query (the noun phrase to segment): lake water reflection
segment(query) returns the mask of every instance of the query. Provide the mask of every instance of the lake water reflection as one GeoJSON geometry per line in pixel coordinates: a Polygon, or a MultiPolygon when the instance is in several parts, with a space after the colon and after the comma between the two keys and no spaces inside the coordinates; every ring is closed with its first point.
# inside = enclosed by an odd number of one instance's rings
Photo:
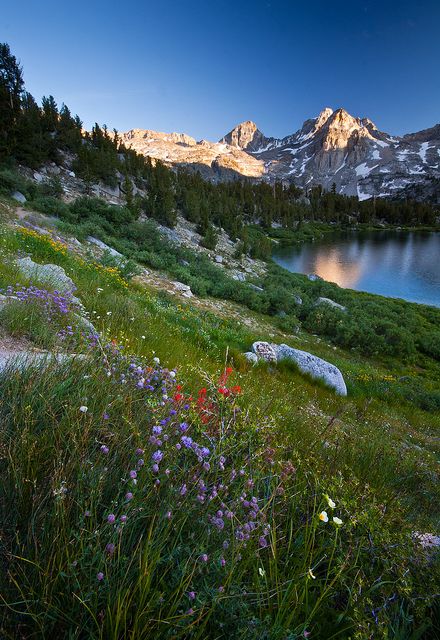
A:
{"type": "Polygon", "coordinates": [[[319,242],[275,248],[272,258],[281,266],[293,272],[302,273],[316,273],[327,281],[334,282],[343,287],[375,293],[386,296],[401,298],[411,301],[440,307],[440,233],[392,231],[374,231],[370,232],[349,232],[331,235],[319,242]]]}

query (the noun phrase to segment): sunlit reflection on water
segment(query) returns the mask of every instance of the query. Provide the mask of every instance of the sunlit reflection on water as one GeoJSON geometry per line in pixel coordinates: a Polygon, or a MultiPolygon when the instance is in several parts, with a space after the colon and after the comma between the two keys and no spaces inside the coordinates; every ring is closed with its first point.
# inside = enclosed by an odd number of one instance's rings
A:
{"type": "Polygon", "coordinates": [[[377,231],[333,235],[320,242],[276,248],[272,257],[277,263],[290,271],[300,273],[316,273],[327,281],[334,282],[343,287],[366,291],[386,296],[403,298],[411,301],[440,306],[440,233],[403,232],[377,231]]]}

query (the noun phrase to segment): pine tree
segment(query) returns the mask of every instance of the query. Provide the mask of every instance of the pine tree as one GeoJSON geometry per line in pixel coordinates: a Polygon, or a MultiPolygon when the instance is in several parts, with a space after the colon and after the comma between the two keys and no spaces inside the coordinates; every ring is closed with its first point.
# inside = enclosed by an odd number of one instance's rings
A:
{"type": "Polygon", "coordinates": [[[12,153],[15,141],[15,127],[20,114],[21,101],[24,89],[24,84],[21,66],[18,64],[15,56],[11,54],[9,45],[5,43],[0,43],[0,156],[7,156],[12,153]]]}
{"type": "Polygon", "coordinates": [[[200,243],[205,248],[213,250],[215,249],[218,241],[218,235],[213,225],[209,224],[206,230],[200,243]]]}

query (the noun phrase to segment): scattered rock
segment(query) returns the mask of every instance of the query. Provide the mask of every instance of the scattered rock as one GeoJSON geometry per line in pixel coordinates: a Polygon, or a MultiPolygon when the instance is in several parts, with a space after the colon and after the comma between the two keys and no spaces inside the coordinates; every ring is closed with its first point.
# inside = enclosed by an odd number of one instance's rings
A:
{"type": "Polygon", "coordinates": [[[124,256],[123,255],[100,240],[94,237],[88,235],[87,240],[87,241],[97,246],[105,251],[107,251],[111,256],[120,258],[124,258],[124,256]]]}
{"type": "Polygon", "coordinates": [[[187,260],[181,259],[180,258],[179,263],[180,265],[185,267],[189,267],[190,265],[190,264],[187,260]]]}
{"type": "Polygon", "coordinates": [[[311,281],[318,281],[323,280],[319,275],[315,274],[308,274],[307,278],[311,281]]]}
{"type": "Polygon", "coordinates": [[[259,359],[263,359],[267,362],[277,362],[277,355],[275,350],[273,346],[266,342],[258,341],[253,343],[252,348],[253,351],[259,359]]]}
{"type": "Polygon", "coordinates": [[[220,255],[215,255],[214,259],[216,263],[221,264],[223,263],[223,257],[220,255]]]}
{"type": "Polygon", "coordinates": [[[298,295],[294,294],[296,295],[293,295],[293,298],[296,304],[300,306],[301,304],[302,306],[303,302],[302,298],[298,295]]]}
{"type": "Polygon", "coordinates": [[[246,277],[245,273],[238,271],[233,274],[233,279],[241,282],[245,282],[246,281],[246,277]]]}
{"type": "Polygon", "coordinates": [[[39,183],[43,182],[44,178],[45,177],[41,174],[37,172],[34,172],[33,176],[35,181],[39,183]]]}
{"type": "Polygon", "coordinates": [[[341,372],[337,367],[318,357],[307,352],[289,347],[288,345],[282,344],[275,348],[277,361],[288,360],[295,362],[299,369],[313,378],[323,380],[329,386],[335,390],[338,395],[347,396],[347,390],[345,382],[341,372]]]}
{"type": "Polygon", "coordinates": [[[22,204],[23,204],[26,202],[26,198],[22,193],[18,191],[14,191],[11,195],[12,198],[18,202],[22,204]]]}
{"type": "Polygon", "coordinates": [[[0,311],[4,308],[5,308],[8,303],[15,300],[15,301],[19,299],[15,296],[6,296],[2,294],[0,294],[0,311]]]}
{"type": "Polygon", "coordinates": [[[258,292],[264,292],[264,289],[261,287],[251,283],[249,283],[249,287],[258,292]]]}
{"type": "Polygon", "coordinates": [[[71,293],[77,288],[71,278],[67,275],[62,267],[52,264],[47,264],[43,265],[35,263],[31,258],[27,257],[16,260],[16,263],[21,273],[27,277],[35,279],[43,283],[51,286],[62,293],[71,293]]]}
{"type": "Polygon", "coordinates": [[[85,356],[82,354],[75,354],[44,352],[20,351],[0,351],[0,372],[1,372],[8,368],[15,370],[23,370],[29,367],[38,365],[47,366],[55,363],[58,364],[62,364],[69,360],[79,359],[82,360],[85,356]]]}
{"type": "Polygon", "coordinates": [[[256,354],[252,352],[246,352],[245,354],[244,352],[244,356],[250,363],[254,364],[257,364],[258,360],[258,358],[256,354]]]}
{"type": "Polygon", "coordinates": [[[334,307],[344,312],[348,311],[346,307],[338,303],[337,303],[331,299],[324,297],[319,297],[316,302],[316,305],[324,304],[334,307]]]}
{"type": "Polygon", "coordinates": [[[176,290],[180,292],[185,297],[190,298],[194,295],[191,290],[190,286],[184,284],[176,281],[177,282],[172,282],[172,284],[176,290]]]}
{"type": "Polygon", "coordinates": [[[84,316],[75,313],[74,315],[81,329],[85,330],[83,331],[88,331],[93,334],[98,334],[97,330],[96,329],[90,320],[84,316]]]}

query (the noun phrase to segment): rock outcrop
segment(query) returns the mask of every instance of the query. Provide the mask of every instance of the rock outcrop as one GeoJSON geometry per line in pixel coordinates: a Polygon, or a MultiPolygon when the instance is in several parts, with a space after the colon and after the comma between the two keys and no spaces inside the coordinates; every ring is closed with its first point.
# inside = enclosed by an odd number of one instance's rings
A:
{"type": "MultiPolygon", "coordinates": [[[[260,359],[270,363],[275,363],[287,360],[294,363],[302,373],[306,374],[315,379],[321,380],[339,395],[343,396],[347,396],[347,388],[341,371],[334,365],[310,353],[297,349],[292,348],[285,344],[277,345],[261,341],[257,341],[252,346],[253,352],[257,359],[260,359]]],[[[256,360],[249,358],[250,354],[246,352],[245,357],[252,362],[256,360]]]]}
{"type": "Polygon", "coordinates": [[[62,267],[52,264],[47,264],[43,265],[35,263],[31,258],[27,257],[25,258],[21,258],[16,261],[17,266],[23,275],[31,279],[34,279],[42,283],[50,286],[62,293],[71,293],[77,288],[72,280],[66,273],[62,267]]]}
{"type": "Polygon", "coordinates": [[[336,302],[329,298],[323,297],[318,297],[317,302],[316,300],[316,305],[319,305],[324,304],[332,307],[341,311],[345,312],[347,311],[346,307],[336,302]]]}

